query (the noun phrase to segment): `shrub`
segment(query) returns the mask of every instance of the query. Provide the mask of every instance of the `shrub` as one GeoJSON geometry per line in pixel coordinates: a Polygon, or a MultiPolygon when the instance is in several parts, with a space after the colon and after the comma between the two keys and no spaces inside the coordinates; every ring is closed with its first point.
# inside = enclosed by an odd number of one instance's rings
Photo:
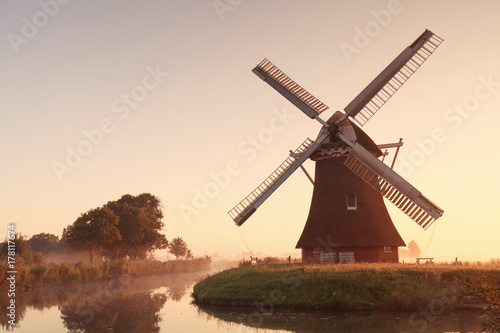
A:
{"type": "Polygon", "coordinates": [[[45,262],[45,259],[40,251],[38,252],[36,252],[33,257],[33,262],[36,264],[41,264],[45,262]]]}
{"type": "Polygon", "coordinates": [[[62,283],[81,282],[82,280],[82,275],[79,269],[74,265],[64,263],[60,265],[59,275],[62,283]]]}
{"type": "Polygon", "coordinates": [[[46,264],[42,263],[30,267],[30,273],[35,276],[34,277],[35,281],[42,280],[45,276],[49,270],[49,266],[46,264]]]}
{"type": "Polygon", "coordinates": [[[129,266],[127,261],[122,259],[120,260],[112,261],[110,265],[110,271],[113,275],[117,274],[120,275],[124,275],[129,273],[129,266]]]}
{"type": "Polygon", "coordinates": [[[98,265],[86,262],[79,262],[75,264],[75,268],[77,268],[80,272],[83,281],[91,281],[100,280],[102,277],[102,271],[99,267],[98,265]]]}

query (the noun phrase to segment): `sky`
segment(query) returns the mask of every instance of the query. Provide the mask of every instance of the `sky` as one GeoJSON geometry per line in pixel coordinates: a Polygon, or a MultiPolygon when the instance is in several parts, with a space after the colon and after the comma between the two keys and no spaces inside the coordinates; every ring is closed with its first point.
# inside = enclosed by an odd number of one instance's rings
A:
{"type": "MultiPolygon", "coordinates": [[[[152,193],[162,199],[166,238],[182,237],[196,255],[217,253],[230,259],[246,251],[276,256],[291,253],[301,256],[295,246],[307,218],[313,186],[299,169],[268,199],[244,225],[237,229],[227,212],[266,178],[306,137],[315,138],[321,127],[250,71],[266,57],[331,109],[323,113],[324,119],[344,107],[406,47],[427,28],[445,40],[431,57],[362,129],[378,144],[405,141],[396,161],[395,170],[445,211],[443,217],[425,231],[386,200],[386,204],[396,227],[406,243],[414,239],[427,256],[442,260],[487,260],[500,257],[499,177],[500,164],[498,130],[500,98],[500,45],[498,41],[500,3],[491,1],[395,1],[298,1],[207,0],[203,1],[82,1],[74,0],[0,1],[0,157],[0,238],[6,237],[8,224],[15,223],[17,232],[29,236],[46,231],[61,236],[63,228],[74,222],[82,213],[128,194],[152,193]]],[[[314,175],[314,161],[305,161],[304,167],[314,175]]]]}

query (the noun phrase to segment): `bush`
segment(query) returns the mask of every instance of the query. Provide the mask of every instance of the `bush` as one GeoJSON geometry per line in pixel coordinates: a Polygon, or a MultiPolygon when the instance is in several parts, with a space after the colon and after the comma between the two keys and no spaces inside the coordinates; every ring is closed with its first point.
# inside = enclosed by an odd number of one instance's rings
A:
{"type": "Polygon", "coordinates": [[[82,275],[79,269],[74,265],[64,263],[60,265],[59,273],[60,277],[62,283],[80,282],[84,279],[82,279],[82,275]]]}
{"type": "Polygon", "coordinates": [[[467,292],[480,298],[488,304],[486,311],[488,316],[487,321],[483,323],[483,331],[500,332],[500,279],[498,280],[489,276],[482,276],[479,281],[473,282],[467,279],[467,292]]]}
{"type": "Polygon", "coordinates": [[[110,271],[113,276],[116,274],[121,275],[125,275],[129,273],[129,266],[127,261],[123,259],[120,260],[112,261],[110,267],[110,271]]]}
{"type": "Polygon", "coordinates": [[[243,260],[238,263],[238,267],[252,266],[251,265],[251,261],[247,261],[243,259],[243,260]]]}
{"type": "Polygon", "coordinates": [[[89,263],[87,262],[79,262],[75,264],[75,266],[80,272],[83,281],[87,281],[100,280],[102,277],[102,272],[98,265],[89,263]]]}
{"type": "Polygon", "coordinates": [[[33,257],[33,262],[36,264],[41,264],[45,262],[45,259],[40,251],[38,252],[36,252],[33,257]]]}
{"type": "Polygon", "coordinates": [[[39,264],[30,267],[30,273],[35,276],[34,277],[35,281],[43,279],[49,270],[49,266],[46,264],[41,263],[43,264],[39,264]]]}

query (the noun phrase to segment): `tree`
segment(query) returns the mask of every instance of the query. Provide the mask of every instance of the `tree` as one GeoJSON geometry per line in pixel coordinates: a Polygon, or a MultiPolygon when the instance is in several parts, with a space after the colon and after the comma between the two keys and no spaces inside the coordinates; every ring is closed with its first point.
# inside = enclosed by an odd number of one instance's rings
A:
{"type": "Polygon", "coordinates": [[[6,239],[5,242],[1,243],[0,254],[1,257],[9,255],[9,245],[8,240],[13,241],[15,245],[15,257],[16,263],[23,262],[27,263],[31,262],[32,252],[28,242],[27,237],[20,233],[15,236],[15,239],[6,239]]]}
{"type": "Polygon", "coordinates": [[[168,243],[165,235],[160,233],[164,226],[162,220],[163,216],[160,199],[149,193],[144,193],[137,196],[133,196],[129,194],[123,196],[118,200],[109,202],[104,206],[111,210],[119,219],[118,228],[122,237],[121,241],[110,245],[108,252],[112,252],[112,257],[119,258],[127,256],[137,259],[140,258],[146,258],[149,253],[157,249],[163,249],[167,247],[168,243]]]}
{"type": "Polygon", "coordinates": [[[110,244],[112,244],[121,240],[121,236],[118,228],[119,218],[107,207],[92,209],[80,216],[74,223],[63,230],[63,240],[73,248],[82,249],[89,251],[90,262],[93,263],[93,256],[95,252],[110,244]]]}
{"type": "Polygon", "coordinates": [[[417,243],[413,240],[408,243],[408,248],[409,256],[412,260],[413,259],[420,257],[421,253],[421,250],[417,243]]]}
{"type": "Polygon", "coordinates": [[[47,233],[41,233],[33,235],[28,242],[30,245],[33,253],[40,252],[43,254],[50,254],[59,247],[59,237],[53,234],[47,233]]]}
{"type": "Polygon", "coordinates": [[[176,256],[176,260],[180,257],[186,256],[188,249],[187,245],[181,237],[177,237],[172,240],[168,245],[168,252],[176,256]]]}
{"type": "Polygon", "coordinates": [[[69,244],[76,248],[85,249],[89,251],[91,258],[96,250],[112,259],[128,257],[138,259],[146,258],[153,250],[166,248],[168,244],[165,235],[160,233],[164,226],[160,199],[148,193],[144,193],[137,196],[127,194],[115,201],[110,201],[101,208],[95,209],[83,214],[75,223],[64,230],[63,235],[64,243],[69,244]]]}

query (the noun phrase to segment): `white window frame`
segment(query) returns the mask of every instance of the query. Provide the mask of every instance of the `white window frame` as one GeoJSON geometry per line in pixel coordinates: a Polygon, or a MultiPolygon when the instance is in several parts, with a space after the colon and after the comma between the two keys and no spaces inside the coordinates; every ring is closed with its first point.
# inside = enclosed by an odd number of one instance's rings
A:
{"type": "Polygon", "coordinates": [[[347,195],[346,198],[346,206],[348,211],[356,211],[357,209],[357,200],[356,195],[347,195]],[[354,205],[351,204],[354,203],[354,205]]]}
{"type": "Polygon", "coordinates": [[[323,253],[323,248],[321,247],[317,247],[313,248],[313,253],[323,253]]]}
{"type": "Polygon", "coordinates": [[[338,257],[336,252],[326,252],[320,254],[320,263],[337,263],[338,261],[338,257]]]}
{"type": "Polygon", "coordinates": [[[341,263],[355,263],[354,252],[339,252],[338,255],[338,262],[341,263]]]}

